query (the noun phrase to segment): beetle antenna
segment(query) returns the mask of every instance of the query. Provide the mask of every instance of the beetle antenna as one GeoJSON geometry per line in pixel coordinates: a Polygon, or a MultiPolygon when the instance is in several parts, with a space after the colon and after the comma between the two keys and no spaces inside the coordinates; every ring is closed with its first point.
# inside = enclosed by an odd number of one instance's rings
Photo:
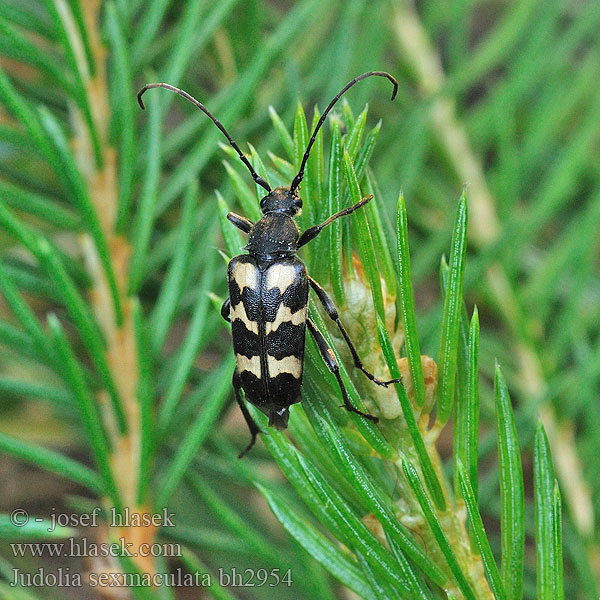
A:
{"type": "Polygon", "coordinates": [[[272,192],[270,186],[263,178],[258,175],[246,157],[241,151],[219,120],[215,118],[204,105],[188,93],[176,87],[166,83],[152,83],[146,85],[138,92],[137,97],[140,107],[145,110],[145,106],[142,99],[143,94],[149,89],[154,88],[164,88],[178,94],[193,104],[207,115],[224,135],[237,153],[242,161],[248,168],[255,182],[262,187],[268,192],[272,192]]]}
{"type": "Polygon", "coordinates": [[[295,177],[290,187],[290,192],[294,192],[303,179],[305,166],[309,157],[310,151],[316,139],[316,135],[323,124],[329,112],[345,92],[357,83],[362,80],[372,76],[379,76],[387,78],[393,85],[393,90],[391,100],[394,100],[398,90],[398,83],[396,79],[387,72],[379,71],[371,71],[364,74],[353,79],[345,85],[343,89],[333,98],[321,116],[314,130],[309,142],[301,163],[299,172],[295,177]]]}

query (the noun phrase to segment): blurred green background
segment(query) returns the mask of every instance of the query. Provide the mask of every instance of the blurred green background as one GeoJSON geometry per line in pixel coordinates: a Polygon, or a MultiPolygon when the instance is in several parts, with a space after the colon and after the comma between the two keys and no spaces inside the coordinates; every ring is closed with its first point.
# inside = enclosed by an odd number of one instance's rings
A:
{"type": "MultiPolygon", "coordinates": [[[[497,471],[485,472],[494,454],[492,383],[495,360],[501,364],[512,396],[524,459],[526,494],[531,499],[531,447],[537,416],[543,416],[564,500],[566,598],[595,598],[600,572],[598,521],[600,509],[600,273],[598,262],[600,211],[600,7],[599,1],[391,0],[218,1],[116,0],[114,4],[68,0],[77,27],[100,11],[97,45],[107,50],[105,138],[128,160],[118,170],[121,230],[146,251],[134,287],[145,307],[154,305],[181,218],[181,205],[190,180],[197,182],[198,209],[192,234],[193,262],[166,345],[165,357],[182,339],[196,301],[193,280],[201,275],[208,251],[224,245],[219,238],[215,188],[230,202],[234,194],[222,163],[221,135],[206,117],[164,91],[155,124],[135,106],[135,92],[146,81],[168,81],[201,99],[226,126],[245,151],[249,140],[263,158],[283,150],[270,118],[271,105],[291,131],[299,100],[311,118],[313,104],[322,108],[351,77],[373,69],[390,71],[401,83],[396,102],[390,103],[388,86],[374,77],[354,87],[346,99],[356,115],[367,102],[371,122],[384,121],[370,165],[379,188],[376,197],[385,221],[392,223],[398,194],[402,191],[407,205],[418,325],[422,354],[437,355],[442,303],[438,275],[440,256],[448,252],[458,197],[465,186],[469,202],[469,240],[464,295],[469,312],[477,303],[481,321],[481,444],[480,507],[493,544],[499,543],[497,471]],[[126,206],[155,205],[149,222],[129,220],[126,206]]],[[[0,66],[31,107],[42,105],[62,124],[74,153],[82,123],[74,117],[73,105],[83,105],[70,69],[86,50],[65,51],[53,17],[64,3],[4,0],[0,9],[0,66]]],[[[37,134],[15,116],[15,106],[4,82],[0,110],[0,197],[25,215],[25,220],[79,260],[76,234],[78,221],[47,155],[28,140],[37,134]],[[34,201],[52,197],[49,217],[34,201]]],[[[57,385],[46,368],[15,353],[13,331],[2,328],[0,431],[86,459],[79,438],[53,404],[39,399],[48,392],[13,386],[14,380],[57,385]]],[[[4,455],[0,467],[0,510],[24,505],[43,514],[80,490],[4,455]]],[[[8,231],[0,233],[5,270],[43,321],[46,312],[57,309],[57,291],[8,231]]],[[[211,303],[192,377],[194,385],[214,386],[213,375],[228,353],[229,340],[211,303]]],[[[239,447],[246,435],[236,417],[227,413],[225,430],[239,447]]],[[[206,285],[218,296],[225,295],[225,270],[206,285]]],[[[443,434],[438,446],[443,459],[451,458],[450,437],[443,434]]],[[[221,492],[240,499],[245,489],[228,491],[229,479],[223,480],[221,492]]],[[[1,319],[14,322],[6,303],[0,303],[1,319]]],[[[272,521],[253,515],[259,528],[272,521]]],[[[86,89],[94,107],[94,94],[103,90],[86,89]]],[[[210,540],[197,540],[198,548],[210,546],[210,540]]],[[[219,377],[229,377],[226,363],[219,377]]],[[[77,163],[85,175],[87,162],[77,163]]],[[[218,424],[211,434],[223,435],[218,424]]]]}

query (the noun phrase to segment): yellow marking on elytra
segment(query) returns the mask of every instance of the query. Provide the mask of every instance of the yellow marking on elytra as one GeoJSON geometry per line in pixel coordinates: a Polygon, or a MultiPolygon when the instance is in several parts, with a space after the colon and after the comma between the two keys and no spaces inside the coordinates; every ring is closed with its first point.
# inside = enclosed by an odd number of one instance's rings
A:
{"type": "Polygon", "coordinates": [[[258,328],[258,324],[256,321],[252,321],[248,316],[243,302],[239,302],[236,306],[231,306],[231,321],[240,320],[245,326],[248,330],[258,335],[259,332],[258,328]]]}
{"type": "Polygon", "coordinates": [[[250,358],[240,354],[236,354],[236,362],[239,373],[246,371],[254,374],[259,380],[261,377],[260,356],[254,356],[250,358]]]}
{"type": "Polygon", "coordinates": [[[281,359],[277,359],[271,355],[267,355],[267,364],[269,373],[269,377],[273,378],[280,374],[286,373],[292,375],[294,378],[299,379],[302,373],[302,361],[294,356],[287,356],[281,359]]]}
{"type": "Polygon", "coordinates": [[[269,290],[276,287],[279,288],[281,295],[294,283],[297,274],[294,266],[290,265],[280,265],[276,264],[268,269],[267,274],[266,288],[269,290]]]}
{"type": "Polygon", "coordinates": [[[307,307],[305,306],[292,314],[290,308],[280,304],[277,313],[273,322],[266,322],[266,334],[276,331],[283,322],[290,322],[294,325],[298,325],[304,323],[306,319],[306,315],[307,307]]]}
{"type": "Polygon", "coordinates": [[[233,278],[242,293],[245,287],[256,290],[258,286],[258,277],[256,268],[252,263],[239,262],[233,266],[233,278]]]}

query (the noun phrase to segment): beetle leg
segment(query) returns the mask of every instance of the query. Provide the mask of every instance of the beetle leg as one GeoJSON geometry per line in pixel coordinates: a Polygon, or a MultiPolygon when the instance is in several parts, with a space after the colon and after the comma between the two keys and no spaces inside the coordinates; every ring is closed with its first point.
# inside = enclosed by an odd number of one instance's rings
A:
{"type": "Polygon", "coordinates": [[[368,419],[376,423],[379,419],[375,416],[361,411],[354,407],[351,403],[348,397],[347,392],[340,375],[338,363],[332,350],[321,333],[310,319],[307,319],[307,327],[314,338],[321,354],[329,370],[336,378],[341,391],[345,409],[368,419]]]}
{"type": "Polygon", "coordinates": [[[232,381],[234,389],[236,400],[245,420],[251,435],[251,440],[247,447],[237,457],[241,458],[254,446],[258,433],[262,433],[260,429],[253,419],[244,403],[240,393],[241,388],[242,388],[239,374],[237,368],[236,368],[234,372],[232,381]]]}
{"type": "Polygon", "coordinates": [[[236,214],[232,212],[229,212],[226,218],[238,228],[244,232],[249,233],[253,225],[253,223],[248,219],[242,216],[236,214]]]}
{"type": "Polygon", "coordinates": [[[328,315],[337,325],[349,348],[353,358],[355,367],[359,369],[372,381],[376,384],[386,387],[390,384],[403,382],[401,378],[384,381],[377,378],[371,373],[365,369],[351,340],[340,320],[336,309],[331,299],[320,285],[313,279],[309,276],[309,282],[312,288],[318,297],[324,309],[328,315]]]}
{"type": "Polygon", "coordinates": [[[231,322],[230,315],[231,304],[230,299],[228,296],[225,301],[223,303],[221,309],[221,314],[222,318],[228,322],[231,322]]]}
{"type": "Polygon", "coordinates": [[[322,223],[311,227],[302,233],[298,241],[297,246],[299,248],[315,238],[322,230],[324,228],[332,222],[337,219],[344,216],[349,215],[369,202],[374,197],[371,195],[364,198],[356,204],[341,211],[331,216],[322,223]]]}

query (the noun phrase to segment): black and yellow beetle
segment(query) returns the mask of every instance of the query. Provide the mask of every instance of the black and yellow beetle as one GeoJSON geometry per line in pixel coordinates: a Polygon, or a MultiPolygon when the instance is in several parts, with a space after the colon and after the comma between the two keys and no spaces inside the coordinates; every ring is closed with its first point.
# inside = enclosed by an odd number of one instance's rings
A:
{"type": "Polygon", "coordinates": [[[385,386],[400,380],[381,381],[364,368],[354,346],[340,320],[334,305],[322,287],[308,275],[305,265],[296,257],[298,249],[316,237],[322,229],[336,219],[350,214],[370,201],[371,196],[331,216],[327,220],[300,233],[294,218],[302,210],[302,201],[297,191],[302,179],[311,148],[319,130],[333,106],[347,90],[358,82],[371,76],[387,77],[393,84],[392,101],[398,89],[398,82],[387,72],[371,71],[351,80],[331,101],[321,116],[310,139],[298,172],[289,187],[278,187],[272,190],[266,181],[260,177],[223,126],[201,103],[184,91],[165,83],[146,84],[138,94],[139,105],[144,108],[142,96],[149,88],[161,87],[181,95],[205,113],[226,137],[250,172],[255,182],[268,191],[259,204],[264,217],[255,223],[234,213],[228,213],[228,219],[248,236],[247,254],[234,257],[228,265],[229,296],[221,308],[222,317],[231,322],[236,366],[233,377],[233,385],[237,401],[251,433],[251,441],[240,457],[252,448],[260,431],[242,400],[239,390],[244,389],[245,398],[269,417],[269,425],[282,429],[287,428],[290,405],[300,402],[306,327],[312,335],[327,366],[337,379],[346,409],[377,423],[377,417],[363,412],[352,406],[341,378],[335,355],[320,332],[307,316],[309,287],[313,289],[328,315],[337,325],[349,348],[356,366],[374,383],[385,386]]]}

